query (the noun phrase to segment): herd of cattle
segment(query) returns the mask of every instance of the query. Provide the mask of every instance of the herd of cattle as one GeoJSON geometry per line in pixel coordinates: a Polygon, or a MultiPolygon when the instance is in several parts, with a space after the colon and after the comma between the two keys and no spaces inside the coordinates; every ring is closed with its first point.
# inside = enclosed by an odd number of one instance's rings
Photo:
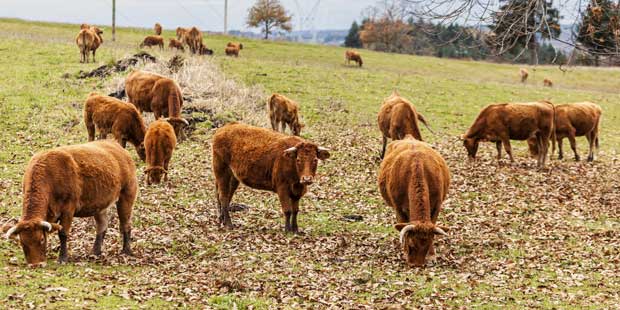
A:
{"type": "MultiPolygon", "coordinates": [[[[91,93],[84,103],[84,121],[88,134],[88,143],[55,148],[34,155],[27,166],[23,180],[23,207],[20,221],[2,226],[7,238],[18,238],[29,266],[45,266],[48,233],[58,231],[60,241],[59,262],[68,262],[67,239],[70,234],[73,217],[94,217],[97,231],[93,253],[99,256],[108,225],[108,208],[117,206],[124,253],[130,254],[132,208],[137,196],[136,165],[125,148],[127,142],[133,144],[140,159],[146,163],[145,176],[148,185],[167,181],[170,162],[177,143],[184,139],[184,128],[189,124],[181,115],[183,99],[180,87],[173,79],[136,69],[126,77],[124,89],[117,98],[91,93]],[[155,119],[147,128],[142,112],[153,112],[155,119]],[[115,140],[105,140],[110,133],[115,140]],[[94,141],[98,132],[99,141],[94,141]]],[[[233,122],[217,129],[212,139],[212,163],[219,214],[219,224],[226,229],[234,228],[229,213],[231,200],[240,183],[252,188],[277,193],[284,217],[286,232],[298,233],[297,218],[300,200],[314,181],[319,160],[326,160],[331,156],[328,149],[299,136],[304,126],[299,119],[299,104],[281,94],[274,94],[268,99],[269,119],[273,130],[233,122]],[[292,135],[284,133],[288,125],[292,135]]],[[[433,241],[435,235],[447,235],[448,228],[435,224],[450,186],[450,173],[443,157],[422,139],[419,122],[430,128],[426,119],[411,103],[395,91],[382,102],[378,117],[378,126],[383,136],[378,184],[383,200],[394,209],[404,257],[410,266],[424,266],[428,256],[434,255],[433,241]]],[[[562,139],[567,137],[578,161],[575,137],[586,136],[590,145],[588,161],[594,160],[593,147],[597,147],[601,110],[599,106],[589,102],[555,105],[547,101],[529,103],[511,103],[491,104],[483,109],[462,139],[470,159],[475,159],[480,142],[495,142],[500,160],[502,143],[512,162],[513,156],[509,140],[527,140],[531,155],[536,157],[539,168],[545,165],[550,139],[555,151],[555,141],[559,146],[559,158],[563,156],[562,139]]],[[[94,56],[93,42],[101,45],[101,30],[83,24],[77,42],[86,42],[94,56]]],[[[202,40],[195,40],[195,29],[181,29],[176,32],[194,53],[200,54],[204,47],[202,40]]],[[[361,55],[347,51],[344,58],[362,65],[361,55]]],[[[242,46],[233,44],[225,49],[239,50],[242,46]]],[[[156,33],[161,34],[161,26],[156,25],[156,33]]],[[[81,49],[83,58],[88,58],[81,49]]]]}

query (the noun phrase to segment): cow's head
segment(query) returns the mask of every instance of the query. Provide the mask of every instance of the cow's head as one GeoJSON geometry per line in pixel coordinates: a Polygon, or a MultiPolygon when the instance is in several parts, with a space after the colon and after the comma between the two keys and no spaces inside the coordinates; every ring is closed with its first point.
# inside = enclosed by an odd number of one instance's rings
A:
{"type": "Polygon", "coordinates": [[[51,224],[48,222],[40,220],[29,220],[25,221],[20,221],[14,225],[4,225],[3,230],[7,239],[19,237],[19,241],[24,252],[27,263],[31,267],[44,267],[46,263],[47,237],[48,234],[62,229],[62,227],[55,223],[51,224]]]}
{"type": "Polygon", "coordinates": [[[529,152],[531,157],[535,158],[539,155],[539,151],[537,142],[536,138],[531,138],[527,140],[529,152]]]}
{"type": "Polygon", "coordinates": [[[363,61],[361,57],[359,57],[358,62],[359,67],[362,67],[363,63],[363,61]]]}
{"type": "Polygon", "coordinates": [[[145,171],[145,172],[147,176],[147,185],[155,184],[159,184],[161,181],[162,176],[165,176],[168,172],[161,166],[151,166],[153,167],[148,167],[145,171]]]}
{"type": "Polygon", "coordinates": [[[472,160],[475,160],[476,155],[478,150],[479,142],[479,140],[475,138],[468,137],[467,135],[462,135],[461,138],[466,149],[468,153],[468,157],[472,160]]]}
{"type": "Polygon", "coordinates": [[[324,160],[329,158],[330,154],[328,149],[320,147],[315,144],[307,142],[301,142],[296,145],[288,149],[284,150],[284,155],[290,159],[295,160],[295,167],[299,178],[299,182],[304,185],[309,185],[314,182],[314,178],[318,164],[318,159],[324,160]]]}
{"type": "Polygon", "coordinates": [[[292,131],[295,136],[300,136],[300,134],[302,129],[305,125],[299,122],[299,120],[295,120],[292,124],[292,131]]]}
{"type": "Polygon", "coordinates": [[[184,129],[189,126],[189,122],[186,119],[178,117],[171,117],[165,119],[167,122],[171,124],[174,129],[175,135],[178,140],[181,141],[185,140],[188,137],[186,137],[184,129]]]}
{"type": "Polygon", "coordinates": [[[423,267],[426,262],[426,257],[433,243],[434,236],[438,234],[442,235],[446,235],[447,228],[438,226],[432,223],[413,222],[409,223],[399,223],[394,226],[400,233],[400,241],[407,264],[412,267],[423,267]]]}

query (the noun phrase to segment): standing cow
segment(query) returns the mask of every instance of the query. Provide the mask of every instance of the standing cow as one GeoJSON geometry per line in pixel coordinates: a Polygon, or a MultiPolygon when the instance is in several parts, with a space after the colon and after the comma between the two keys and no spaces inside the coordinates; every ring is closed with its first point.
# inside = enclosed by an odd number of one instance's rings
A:
{"type": "Polygon", "coordinates": [[[229,214],[229,205],[240,182],[251,188],[274,192],[278,195],[285,218],[285,231],[298,233],[297,217],[299,206],[299,200],[306,194],[307,186],[313,183],[319,159],[324,161],[331,156],[328,150],[299,137],[286,135],[266,129],[237,123],[230,123],[217,130],[213,138],[213,170],[216,181],[216,192],[219,209],[219,223],[229,229],[234,228],[229,214]]]}
{"type": "Polygon", "coordinates": [[[60,241],[60,253],[57,261],[63,263],[68,261],[67,240],[70,235],[73,217],[94,217],[96,225],[96,237],[93,249],[95,255],[101,255],[101,248],[108,226],[108,208],[116,205],[123,242],[123,254],[131,255],[130,241],[131,237],[131,221],[132,209],[137,193],[136,167],[128,152],[115,142],[109,141],[97,141],[84,144],[60,147],[36,154],[30,161],[26,169],[23,181],[23,206],[21,218],[16,225],[7,228],[6,237],[19,236],[19,241],[23,249],[27,263],[31,266],[46,266],[47,235],[57,230],[60,241]]]}
{"type": "Polygon", "coordinates": [[[410,134],[405,139],[391,142],[388,147],[386,155],[381,165],[378,177],[378,185],[382,196],[386,203],[391,206],[396,214],[397,223],[394,227],[400,232],[400,241],[408,266],[424,266],[427,256],[435,256],[435,251],[433,245],[434,235],[446,235],[447,228],[436,225],[437,219],[443,203],[447,195],[450,181],[449,171],[443,158],[426,143],[416,140],[410,134]]]}
{"type": "Polygon", "coordinates": [[[476,156],[478,148],[480,142],[495,142],[498,154],[497,156],[498,162],[501,158],[501,146],[503,145],[510,158],[511,162],[514,162],[510,140],[524,140],[533,139],[541,152],[537,156],[538,167],[542,168],[545,164],[547,155],[550,138],[555,138],[554,121],[555,108],[550,102],[542,101],[543,102],[521,103],[511,103],[493,104],[488,106],[483,109],[467,132],[461,137],[470,159],[474,160],[476,156]]]}
{"type": "Polygon", "coordinates": [[[276,131],[280,128],[282,133],[284,134],[287,124],[294,135],[299,136],[304,125],[299,122],[299,107],[296,102],[280,94],[274,93],[269,100],[269,117],[272,129],[276,131]]]}
{"type": "Polygon", "coordinates": [[[83,24],[80,31],[76,37],[75,41],[77,45],[80,50],[81,58],[80,63],[89,63],[89,54],[92,50],[93,59],[93,63],[96,62],[95,57],[96,51],[103,42],[102,33],[104,32],[97,27],[96,27],[83,24]]]}

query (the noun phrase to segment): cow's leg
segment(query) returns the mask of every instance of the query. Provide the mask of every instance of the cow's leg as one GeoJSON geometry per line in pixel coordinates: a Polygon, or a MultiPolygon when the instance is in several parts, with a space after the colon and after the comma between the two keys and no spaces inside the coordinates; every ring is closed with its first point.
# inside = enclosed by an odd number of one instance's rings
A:
{"type": "Polygon", "coordinates": [[[216,179],[216,193],[219,211],[219,224],[228,229],[232,229],[233,225],[229,213],[229,208],[230,202],[239,183],[228,166],[221,164],[214,160],[214,172],[216,179]]]}
{"type": "Polygon", "coordinates": [[[496,141],[497,157],[498,163],[501,159],[501,150],[502,144],[501,139],[500,141],[496,141]]]}
{"type": "Polygon", "coordinates": [[[131,228],[132,210],[133,206],[136,196],[136,190],[123,189],[116,204],[119,221],[119,228],[120,232],[123,237],[123,246],[122,253],[126,255],[133,255],[131,248],[131,228]]]}
{"type": "Polygon", "coordinates": [[[280,123],[281,127],[281,132],[284,133],[286,132],[286,129],[287,123],[283,121],[280,123]]]}
{"type": "Polygon", "coordinates": [[[93,248],[93,254],[99,256],[101,255],[101,249],[102,245],[108,226],[108,208],[104,209],[94,216],[95,221],[96,225],[96,237],[95,242],[93,248]]]}
{"type": "Polygon", "coordinates": [[[547,154],[548,154],[549,140],[548,136],[539,135],[541,136],[537,136],[540,151],[539,158],[539,167],[543,168],[546,162],[547,154]]]}
{"type": "Polygon", "coordinates": [[[95,139],[96,129],[94,123],[90,122],[87,119],[85,125],[86,125],[88,133],[88,141],[94,141],[95,139]]]}
{"type": "Polygon", "coordinates": [[[164,162],[164,168],[166,172],[165,171],[164,178],[164,182],[167,182],[168,180],[168,168],[170,159],[166,159],[164,162]]]}
{"type": "Polygon", "coordinates": [[[575,130],[571,130],[569,133],[568,137],[570,144],[575,156],[575,160],[578,161],[580,160],[580,157],[578,153],[577,154],[576,143],[575,134],[575,130]]]}
{"type": "Polygon", "coordinates": [[[282,211],[285,217],[285,232],[293,232],[292,224],[291,219],[293,212],[293,208],[292,206],[293,202],[289,195],[289,191],[287,186],[282,186],[277,189],[277,193],[281,204],[282,211]]]}
{"type": "Polygon", "coordinates": [[[594,131],[590,131],[592,132],[586,134],[586,138],[588,142],[589,146],[589,151],[587,161],[589,162],[593,161],[594,157],[594,143],[596,138],[595,137],[594,131]]]}
{"type": "MultiPolygon", "coordinates": [[[[61,214],[60,219],[60,224],[63,228],[58,232],[60,243],[60,251],[58,259],[58,263],[66,263],[68,260],[67,239],[70,234],[73,217],[73,213],[66,212],[61,214]]],[[[68,207],[68,210],[75,210],[71,207],[68,207]]]]}
{"type": "Polygon", "coordinates": [[[270,116],[270,122],[273,130],[276,131],[277,131],[277,126],[278,126],[277,122],[273,116],[270,116]]]}
{"type": "Polygon", "coordinates": [[[92,51],[93,57],[93,63],[95,63],[96,62],[95,58],[96,50],[94,50],[92,51]]]}
{"type": "Polygon", "coordinates": [[[387,137],[385,136],[383,136],[383,142],[382,149],[381,153],[380,158],[383,159],[385,154],[387,142],[387,137]]]}
{"type": "Polygon", "coordinates": [[[563,138],[557,138],[558,150],[558,159],[563,159],[563,143],[562,145],[563,138]]]}
{"type": "Polygon", "coordinates": [[[510,141],[508,138],[503,138],[501,142],[503,143],[504,147],[506,152],[509,156],[511,163],[514,163],[514,158],[513,158],[511,146],[510,141]]]}
{"type": "Polygon", "coordinates": [[[300,232],[299,231],[297,221],[297,216],[299,209],[299,200],[292,200],[292,206],[291,227],[291,231],[296,234],[300,232]]]}

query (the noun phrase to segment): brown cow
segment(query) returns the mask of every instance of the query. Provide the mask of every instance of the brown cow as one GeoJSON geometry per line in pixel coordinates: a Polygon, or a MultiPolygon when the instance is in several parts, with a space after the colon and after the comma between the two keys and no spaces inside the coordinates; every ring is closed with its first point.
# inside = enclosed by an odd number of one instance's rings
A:
{"type": "MultiPolygon", "coordinates": [[[[579,161],[581,157],[577,154],[575,137],[580,136],[585,136],[588,141],[589,145],[588,161],[594,161],[594,147],[599,148],[599,128],[602,110],[597,104],[589,102],[581,102],[577,103],[563,104],[555,106],[555,132],[556,138],[552,142],[552,155],[555,150],[555,143],[557,140],[559,151],[558,159],[563,159],[562,139],[568,138],[576,159],[574,160],[579,161]]],[[[534,156],[538,155],[538,149],[533,138],[527,141],[531,154],[534,156]]]]}
{"type": "Polygon", "coordinates": [[[299,201],[307,191],[307,186],[313,183],[319,159],[324,160],[330,157],[329,151],[316,144],[295,136],[289,136],[266,129],[238,123],[230,123],[217,130],[213,138],[213,170],[216,181],[216,191],[219,209],[219,223],[229,229],[233,228],[229,213],[229,204],[240,182],[251,188],[270,191],[278,194],[285,220],[285,231],[298,233],[297,217],[299,206],[299,201]]]}
{"type": "Polygon", "coordinates": [[[354,61],[355,62],[360,66],[358,67],[362,67],[363,63],[361,56],[358,52],[354,51],[347,50],[346,52],[345,50],[345,60],[346,64],[350,64],[350,61],[354,61]]]}
{"type": "Polygon", "coordinates": [[[96,62],[95,57],[96,51],[103,42],[102,35],[103,31],[96,27],[91,27],[84,23],[81,27],[89,27],[81,29],[77,36],[75,40],[77,45],[80,50],[81,58],[80,62],[82,63],[86,62],[87,64],[89,61],[89,52],[93,51],[92,52],[93,56],[93,63],[96,62]]]}
{"type": "Polygon", "coordinates": [[[169,48],[172,49],[174,48],[175,49],[182,51],[184,51],[184,47],[181,41],[177,40],[178,39],[171,38],[169,42],[169,48]]]}
{"type": "Polygon", "coordinates": [[[381,155],[382,159],[384,155],[388,138],[395,140],[403,139],[407,134],[411,134],[415,138],[422,141],[422,138],[418,124],[418,121],[422,122],[430,131],[430,128],[423,115],[417,112],[414,106],[407,100],[399,95],[397,91],[393,91],[391,95],[384,100],[378,115],[378,124],[383,136],[383,145],[381,155]]]}
{"type": "Polygon", "coordinates": [[[304,125],[300,123],[298,114],[298,104],[290,99],[280,94],[274,93],[269,100],[269,117],[271,124],[273,130],[278,131],[278,127],[281,126],[281,132],[284,134],[287,124],[294,135],[299,136],[304,125]]]}
{"type": "Polygon", "coordinates": [[[164,38],[160,36],[156,35],[150,35],[146,37],[145,37],[143,41],[139,46],[141,48],[145,47],[159,46],[159,48],[163,50],[164,46],[164,38]]]}
{"type": "Polygon", "coordinates": [[[181,110],[183,103],[183,99],[181,91],[178,85],[173,80],[160,75],[148,72],[136,70],[130,73],[126,79],[125,84],[125,90],[130,102],[136,106],[140,112],[153,112],[156,120],[162,117],[169,117],[169,121],[173,126],[178,139],[182,140],[185,138],[183,130],[189,123],[181,117],[181,110]]]}
{"type": "Polygon", "coordinates": [[[90,25],[86,23],[82,23],[80,26],[80,30],[85,29],[89,29],[91,26],[90,25]]]}
{"type": "Polygon", "coordinates": [[[241,43],[235,42],[237,43],[229,42],[227,43],[227,47],[233,47],[238,49],[241,50],[243,49],[243,44],[241,43]]]}
{"type": "Polygon", "coordinates": [[[201,31],[199,31],[196,27],[192,27],[189,31],[187,31],[183,37],[183,42],[188,45],[189,48],[192,54],[198,54],[200,51],[200,49],[203,44],[203,39],[201,31]]]}
{"type": "Polygon", "coordinates": [[[154,26],[154,30],[156,35],[159,36],[161,35],[162,31],[162,26],[158,23],[157,22],[154,26]]]}
{"type": "Polygon", "coordinates": [[[189,30],[190,29],[179,27],[177,27],[176,32],[177,40],[184,41],[184,37],[189,30]]]}
{"type": "Polygon", "coordinates": [[[201,42],[199,49],[199,55],[213,55],[214,51],[208,48],[202,43],[201,42]]]}
{"type": "Polygon", "coordinates": [[[73,217],[94,217],[97,233],[93,249],[94,255],[100,255],[108,224],[108,208],[115,205],[118,213],[121,233],[123,237],[123,254],[131,255],[130,241],[131,237],[131,221],[132,209],[137,193],[136,167],[128,152],[112,141],[97,141],[84,144],[60,147],[39,153],[32,157],[26,169],[23,181],[23,206],[21,218],[15,226],[3,228],[8,230],[6,237],[18,236],[27,262],[31,266],[45,266],[46,260],[47,237],[50,232],[58,231],[60,246],[59,263],[68,262],[67,240],[71,232],[73,217]]]}
{"type": "Polygon", "coordinates": [[[520,68],[519,72],[522,84],[523,83],[525,83],[529,75],[529,74],[528,70],[524,68],[520,68]]]}
{"type": "Polygon", "coordinates": [[[239,47],[237,47],[227,46],[225,49],[225,54],[228,56],[233,56],[238,57],[239,55],[240,50],[239,47]]]}
{"type": "Polygon", "coordinates": [[[501,158],[501,149],[502,143],[512,162],[514,162],[510,140],[527,140],[531,138],[535,140],[541,151],[537,156],[538,167],[543,167],[546,161],[546,157],[548,150],[549,140],[554,134],[554,106],[550,102],[542,101],[543,102],[521,103],[511,103],[493,104],[486,107],[479,114],[474,123],[462,137],[464,145],[468,152],[470,159],[474,160],[478,149],[479,142],[495,142],[498,153],[497,157],[499,162],[501,158]]]}
{"type": "Polygon", "coordinates": [[[435,256],[433,241],[435,234],[446,235],[447,228],[435,225],[443,202],[447,196],[450,180],[449,170],[443,158],[426,143],[416,140],[410,134],[405,139],[391,142],[388,147],[385,159],[381,164],[378,179],[378,185],[382,196],[386,203],[391,206],[396,214],[397,223],[394,227],[400,232],[400,241],[408,265],[421,267],[425,265],[427,255],[435,256]]]}
{"type": "Polygon", "coordinates": [[[543,86],[548,87],[553,87],[553,83],[551,79],[545,78],[543,81],[543,86]]]}
{"type": "Polygon", "coordinates": [[[162,174],[164,177],[164,181],[167,182],[168,170],[169,163],[176,145],[176,137],[173,126],[165,120],[161,119],[150,124],[150,125],[146,133],[144,145],[146,152],[146,161],[147,167],[145,171],[147,175],[147,184],[159,184],[161,180],[162,174]]]}
{"type": "Polygon", "coordinates": [[[105,139],[110,132],[119,144],[125,149],[126,143],[128,141],[133,144],[140,158],[144,161],[146,157],[144,146],[144,140],[146,129],[144,122],[139,112],[133,105],[119,100],[113,97],[103,96],[96,93],[91,93],[87,99],[84,106],[84,121],[87,128],[89,141],[95,140],[95,136],[96,128],[99,132],[99,139],[105,139]]]}

